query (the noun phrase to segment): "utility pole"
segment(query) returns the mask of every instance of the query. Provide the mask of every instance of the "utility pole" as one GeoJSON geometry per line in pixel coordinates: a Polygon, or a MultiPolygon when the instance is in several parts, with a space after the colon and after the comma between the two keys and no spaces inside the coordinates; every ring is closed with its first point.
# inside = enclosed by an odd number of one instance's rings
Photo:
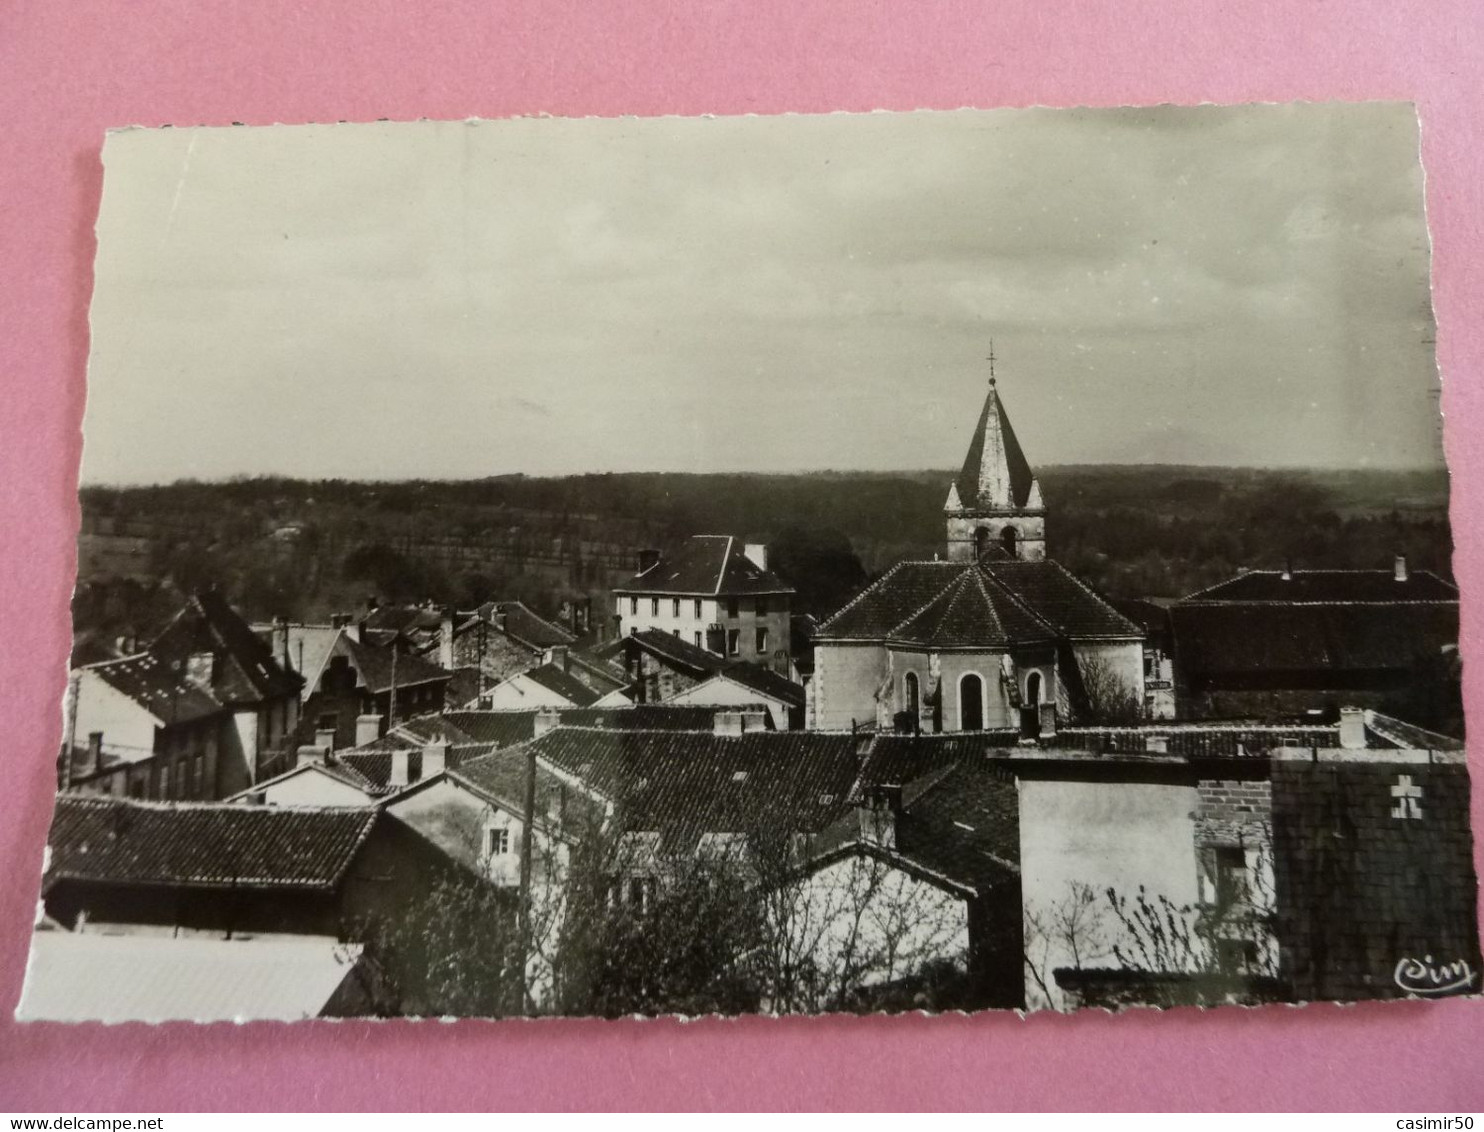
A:
{"type": "Polygon", "coordinates": [[[527,759],[524,796],[524,818],[521,832],[518,929],[519,967],[517,984],[520,992],[520,1014],[530,1014],[532,1005],[527,981],[532,931],[532,878],[533,831],[536,790],[537,757],[534,744],[527,747],[527,759]]]}
{"type": "Polygon", "coordinates": [[[390,683],[387,728],[389,733],[395,725],[397,692],[397,668],[398,640],[394,637],[391,643],[391,660],[390,683]]]}

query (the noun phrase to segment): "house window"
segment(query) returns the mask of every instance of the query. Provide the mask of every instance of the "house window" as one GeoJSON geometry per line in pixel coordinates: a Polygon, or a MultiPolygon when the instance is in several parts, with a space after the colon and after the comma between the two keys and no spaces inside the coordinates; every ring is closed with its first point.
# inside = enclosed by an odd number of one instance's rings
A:
{"type": "Polygon", "coordinates": [[[205,759],[204,754],[198,753],[193,757],[192,768],[192,796],[199,799],[204,797],[204,776],[205,759]]]}
{"type": "Polygon", "coordinates": [[[735,597],[730,597],[727,601],[727,605],[728,617],[734,619],[739,616],[739,599],[735,597]]]}
{"type": "Polygon", "coordinates": [[[683,636],[682,631],[678,628],[673,629],[673,634],[677,639],[681,639],[683,636]]]}
{"type": "Polygon", "coordinates": [[[731,656],[736,656],[740,654],[740,631],[736,629],[729,629],[727,632],[727,654],[731,656]]]}
{"type": "Polygon", "coordinates": [[[335,713],[328,713],[317,716],[316,730],[333,730],[338,728],[338,715],[335,713]]]}
{"type": "Polygon", "coordinates": [[[1219,847],[1214,850],[1215,876],[1215,898],[1218,907],[1229,908],[1244,903],[1250,894],[1250,879],[1245,850],[1240,847],[1219,847]]]}
{"type": "Polygon", "coordinates": [[[637,615],[638,601],[637,597],[630,597],[630,615],[637,615]]]}
{"type": "Polygon", "coordinates": [[[764,657],[767,653],[769,648],[769,636],[767,628],[758,628],[755,635],[756,637],[755,645],[757,654],[764,657]]]}
{"type": "Polygon", "coordinates": [[[703,647],[703,635],[701,631],[695,631],[693,634],[693,643],[698,647],[703,647]]]}
{"type": "Polygon", "coordinates": [[[681,615],[681,602],[679,598],[672,599],[672,616],[678,619],[681,615]]]}
{"type": "Polygon", "coordinates": [[[629,878],[628,885],[628,903],[631,909],[635,914],[642,915],[648,910],[652,897],[652,882],[650,878],[638,876],[629,878]]]}
{"type": "Polygon", "coordinates": [[[695,599],[693,603],[693,609],[694,617],[698,620],[703,617],[703,602],[699,599],[695,599]]]}
{"type": "Polygon", "coordinates": [[[485,857],[503,856],[508,854],[510,850],[509,828],[501,827],[488,827],[485,831],[485,857]]]}
{"type": "Polygon", "coordinates": [[[755,607],[757,616],[766,616],[768,612],[768,602],[766,596],[760,596],[756,598],[755,607]]]}
{"type": "Polygon", "coordinates": [[[651,616],[658,616],[659,610],[659,599],[657,598],[651,598],[651,616]]]}

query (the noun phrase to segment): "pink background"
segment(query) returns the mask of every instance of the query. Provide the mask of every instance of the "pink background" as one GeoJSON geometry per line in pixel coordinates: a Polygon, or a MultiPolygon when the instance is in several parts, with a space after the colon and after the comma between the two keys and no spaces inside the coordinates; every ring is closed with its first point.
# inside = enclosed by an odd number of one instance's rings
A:
{"type": "MultiPolygon", "coordinates": [[[[1413,99],[1421,107],[1455,529],[1467,657],[1478,656],[1484,525],[1472,523],[1484,485],[1484,395],[1478,381],[1484,356],[1484,170],[1481,166],[1484,30],[1476,0],[1141,0],[825,4],[801,0],[673,4],[635,0],[475,0],[419,5],[403,0],[14,1],[0,6],[0,260],[6,276],[0,292],[0,716],[13,793],[0,811],[0,1109],[77,1112],[224,1109],[480,1109],[513,1107],[1342,1108],[1455,1110],[1484,1107],[1484,1002],[1100,1016],[706,1021],[116,1027],[18,1026],[7,1020],[18,996],[46,826],[68,643],[94,220],[100,191],[99,149],[105,127],[524,115],[638,115],[1309,99],[1413,99]]],[[[1469,667],[1466,694],[1476,718],[1484,679],[1469,667]]]]}

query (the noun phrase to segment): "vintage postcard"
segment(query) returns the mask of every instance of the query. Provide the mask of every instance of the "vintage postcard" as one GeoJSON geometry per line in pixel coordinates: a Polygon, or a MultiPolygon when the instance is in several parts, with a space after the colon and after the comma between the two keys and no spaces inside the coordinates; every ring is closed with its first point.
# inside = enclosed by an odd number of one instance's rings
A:
{"type": "Polygon", "coordinates": [[[1458,639],[1417,121],[1411,105],[1376,103],[627,120],[564,119],[117,130],[106,139],[92,322],[73,651],[55,807],[21,1018],[74,1020],[687,1015],[1260,1004],[1478,994],[1480,966],[1458,639]]]}

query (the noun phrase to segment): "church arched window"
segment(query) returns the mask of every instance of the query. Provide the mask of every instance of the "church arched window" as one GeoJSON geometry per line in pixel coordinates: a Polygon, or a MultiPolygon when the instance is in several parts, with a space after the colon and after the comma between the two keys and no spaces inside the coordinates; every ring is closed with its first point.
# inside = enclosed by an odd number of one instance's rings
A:
{"type": "Polygon", "coordinates": [[[1036,706],[1041,703],[1042,683],[1042,678],[1039,671],[1032,671],[1027,678],[1025,699],[1027,706],[1036,706]]]}
{"type": "Polygon", "coordinates": [[[915,716],[919,713],[920,708],[919,681],[918,676],[912,672],[907,672],[903,679],[903,704],[904,710],[911,713],[915,716]]]}
{"type": "Polygon", "coordinates": [[[1000,532],[1001,543],[1008,556],[1013,558],[1018,556],[1017,542],[1018,538],[1018,533],[1015,527],[1007,525],[1000,532]]]}
{"type": "Polygon", "coordinates": [[[968,673],[962,676],[959,685],[959,705],[960,731],[981,731],[984,726],[984,696],[982,679],[977,673],[968,673]]]}
{"type": "Polygon", "coordinates": [[[987,527],[978,527],[975,531],[974,539],[975,543],[975,555],[976,559],[982,558],[986,552],[989,544],[990,533],[987,527]]]}

